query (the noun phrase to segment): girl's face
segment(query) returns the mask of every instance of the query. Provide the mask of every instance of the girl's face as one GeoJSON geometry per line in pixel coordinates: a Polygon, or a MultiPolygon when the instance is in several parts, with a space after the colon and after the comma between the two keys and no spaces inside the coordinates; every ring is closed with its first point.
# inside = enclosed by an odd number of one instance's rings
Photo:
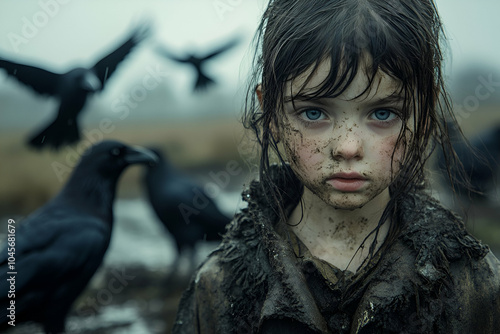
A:
{"type": "MultiPolygon", "coordinates": [[[[379,198],[386,203],[389,199],[389,186],[395,174],[399,171],[399,162],[403,157],[403,149],[399,148],[395,150],[397,140],[403,124],[400,117],[403,104],[403,97],[399,95],[400,87],[397,81],[381,71],[377,73],[371,86],[367,89],[368,79],[362,68],[349,87],[337,98],[322,98],[308,101],[300,96],[299,92],[310,72],[302,75],[290,82],[286,90],[294,96],[294,102],[290,101],[290,96],[285,96],[285,101],[282,120],[279,130],[279,137],[283,143],[289,163],[308,191],[320,198],[324,202],[338,209],[346,209],[350,210],[362,207],[375,198],[379,198]],[[394,151],[394,162],[391,161],[394,151]]],[[[326,77],[330,69],[329,62],[324,61],[301,92],[306,95],[320,85],[326,77]]]]}

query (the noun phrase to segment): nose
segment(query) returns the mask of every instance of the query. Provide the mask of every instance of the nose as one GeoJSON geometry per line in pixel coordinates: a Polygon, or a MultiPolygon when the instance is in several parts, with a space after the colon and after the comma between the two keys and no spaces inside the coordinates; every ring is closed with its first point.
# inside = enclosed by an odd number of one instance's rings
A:
{"type": "Polygon", "coordinates": [[[334,139],[332,150],[332,155],[335,160],[361,160],[364,155],[363,143],[363,139],[358,127],[354,126],[343,125],[335,129],[338,130],[334,132],[334,139]]]}

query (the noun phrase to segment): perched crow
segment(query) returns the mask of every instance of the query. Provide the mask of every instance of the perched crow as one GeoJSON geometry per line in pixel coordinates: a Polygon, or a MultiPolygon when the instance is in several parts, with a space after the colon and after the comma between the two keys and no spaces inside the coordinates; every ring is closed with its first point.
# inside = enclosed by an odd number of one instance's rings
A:
{"type": "MultiPolygon", "coordinates": [[[[150,202],[156,214],[170,233],[174,236],[179,256],[183,250],[191,251],[191,264],[193,264],[194,248],[196,242],[203,240],[216,241],[221,239],[227,224],[231,221],[228,217],[221,213],[211,197],[191,178],[183,174],[169,163],[165,157],[157,149],[152,149],[159,157],[159,163],[146,170],[144,179],[147,192],[150,202]]],[[[174,267],[178,264],[176,260],[174,267]]]]}
{"type": "MultiPolygon", "coordinates": [[[[473,137],[469,139],[470,146],[456,133],[456,129],[450,127],[450,136],[452,139],[453,147],[461,164],[462,164],[466,179],[460,173],[460,166],[447,166],[444,156],[441,152],[438,158],[438,168],[446,174],[447,168],[449,167],[453,178],[455,191],[461,196],[468,196],[469,190],[466,186],[467,178],[470,183],[471,189],[470,195],[479,199],[486,197],[490,191],[494,191],[500,181],[498,177],[500,174],[500,124],[482,131],[473,137]]],[[[446,177],[447,182],[451,181],[446,177]]]]}
{"type": "Polygon", "coordinates": [[[72,304],[86,286],[100,265],[110,242],[113,220],[112,206],[117,182],[124,169],[131,164],[144,163],[154,164],[158,159],[153,152],[142,148],[127,146],[117,141],[104,141],[92,147],[84,154],[61,192],[45,205],[26,218],[15,231],[15,254],[8,254],[10,245],[3,249],[0,258],[0,289],[3,293],[0,297],[1,329],[7,329],[10,311],[6,309],[15,301],[15,324],[25,321],[34,321],[42,324],[46,333],[62,333],[65,329],[65,320],[72,304]],[[15,296],[8,297],[10,282],[6,280],[12,277],[8,272],[15,272],[15,296]],[[15,262],[12,268],[8,261],[9,255],[14,255],[15,262]]]}
{"type": "Polygon", "coordinates": [[[234,39],[224,45],[205,55],[201,56],[193,54],[189,54],[185,57],[179,57],[174,55],[163,46],[158,46],[156,50],[159,54],[176,62],[189,64],[193,66],[197,73],[197,78],[196,82],[194,86],[194,91],[206,89],[210,85],[216,82],[211,78],[206,75],[203,70],[203,64],[210,59],[215,57],[235,46],[239,41],[238,39],[234,39]]]}
{"type": "Polygon", "coordinates": [[[29,140],[30,145],[39,149],[46,145],[57,149],[63,145],[77,142],[80,138],[80,131],[78,125],[78,115],[84,107],[90,94],[104,90],[107,81],[114,72],[120,62],[129,54],[131,50],[145,38],[149,31],[149,27],[144,24],[135,29],[126,41],[112,52],[101,59],[93,66],[89,68],[83,68],[79,67],[62,74],[52,72],[36,67],[15,62],[0,58],[0,67],[5,69],[8,73],[22,83],[32,88],[36,93],[55,97],[60,100],[57,116],[51,123],[29,140]]]}

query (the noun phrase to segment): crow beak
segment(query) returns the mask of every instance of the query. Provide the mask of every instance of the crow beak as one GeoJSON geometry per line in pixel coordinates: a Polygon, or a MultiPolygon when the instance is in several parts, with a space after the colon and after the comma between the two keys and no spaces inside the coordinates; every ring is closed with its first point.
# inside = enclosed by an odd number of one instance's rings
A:
{"type": "Polygon", "coordinates": [[[93,92],[97,91],[102,88],[102,84],[97,76],[92,72],[86,72],[84,76],[82,82],[82,88],[88,91],[93,92]]]}
{"type": "Polygon", "coordinates": [[[126,154],[124,158],[127,164],[146,164],[152,167],[158,163],[159,159],[157,155],[153,151],[137,146],[133,146],[128,148],[126,154]]]}

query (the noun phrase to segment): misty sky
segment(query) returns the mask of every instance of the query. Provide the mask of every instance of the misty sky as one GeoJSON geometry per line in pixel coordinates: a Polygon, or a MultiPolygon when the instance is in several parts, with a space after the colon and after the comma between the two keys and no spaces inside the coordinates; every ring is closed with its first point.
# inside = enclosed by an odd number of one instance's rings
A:
{"type": "MultiPolygon", "coordinates": [[[[120,98],[120,94],[131,90],[150,68],[162,69],[164,76],[157,90],[150,92],[149,101],[169,104],[172,113],[194,113],[200,105],[211,105],[215,108],[230,109],[241,104],[250,53],[248,46],[261,13],[266,0],[51,0],[2,0],[0,6],[0,55],[22,62],[39,65],[54,71],[65,71],[74,66],[80,65],[89,66],[126,37],[134,25],[142,21],[150,21],[153,25],[153,35],[126,59],[112,77],[105,92],[91,101],[97,109],[107,109],[120,98]],[[194,76],[190,68],[181,66],[160,57],[152,51],[154,45],[161,44],[169,47],[183,55],[187,51],[204,52],[235,36],[242,36],[242,42],[235,48],[208,65],[207,70],[219,84],[205,93],[196,96],[191,92],[194,76]]],[[[500,0],[436,0],[449,37],[453,59],[448,71],[451,75],[472,63],[477,63],[495,71],[500,69],[500,46],[498,34],[500,30],[500,0]]],[[[8,124],[11,119],[5,115],[23,113],[9,109],[17,105],[15,100],[26,103],[26,109],[38,108],[50,112],[55,106],[55,101],[34,96],[29,90],[24,90],[0,70],[0,104],[2,108],[0,123],[8,124]]],[[[37,118],[50,116],[35,116],[33,122],[39,122],[37,118]]]]}
{"type": "Polygon", "coordinates": [[[490,67],[493,72],[500,70],[500,21],[497,14],[500,13],[500,1],[494,0],[480,0],[476,1],[460,0],[437,0],[437,5],[441,15],[449,40],[452,56],[452,61],[450,69],[448,73],[452,75],[464,67],[473,64],[480,64],[486,67],[490,67]]]}

